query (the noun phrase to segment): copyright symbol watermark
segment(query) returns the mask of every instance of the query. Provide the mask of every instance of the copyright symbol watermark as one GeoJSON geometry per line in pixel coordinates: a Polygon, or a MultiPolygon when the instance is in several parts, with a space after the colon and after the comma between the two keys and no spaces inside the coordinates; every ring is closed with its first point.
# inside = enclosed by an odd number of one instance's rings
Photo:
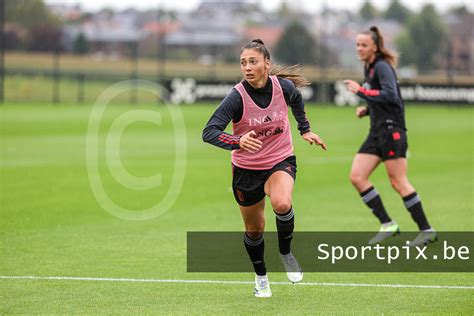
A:
{"type": "MultiPolygon", "coordinates": [[[[175,147],[174,160],[174,171],[169,188],[164,197],[149,208],[138,210],[127,209],[114,202],[106,192],[101,176],[99,165],[99,157],[101,152],[100,143],[100,130],[105,111],[110,102],[118,95],[128,91],[132,88],[153,94],[159,99],[160,93],[165,88],[151,81],[141,80],[127,80],[112,85],[102,92],[93,106],[89,118],[86,140],[86,164],[90,187],[96,199],[103,209],[116,217],[127,220],[147,220],[155,218],[165,213],[172,207],[181,191],[184,179],[186,166],[186,130],[183,116],[179,106],[169,105],[163,101],[164,107],[169,111],[174,131],[174,143],[175,147]]],[[[162,117],[160,113],[150,110],[131,110],[122,114],[114,120],[106,135],[104,148],[107,166],[113,178],[122,186],[131,190],[147,190],[162,186],[162,177],[161,173],[146,177],[138,177],[128,172],[123,165],[120,156],[120,143],[124,130],[131,124],[137,122],[148,122],[160,127],[162,123],[162,117]]]]}

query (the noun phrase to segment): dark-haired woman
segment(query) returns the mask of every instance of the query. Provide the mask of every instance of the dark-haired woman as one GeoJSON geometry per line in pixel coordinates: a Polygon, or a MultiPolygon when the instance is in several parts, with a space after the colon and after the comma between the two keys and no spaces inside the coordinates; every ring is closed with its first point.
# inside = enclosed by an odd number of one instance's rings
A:
{"type": "Polygon", "coordinates": [[[232,151],[233,191],[235,199],[239,205],[245,228],[244,244],[256,273],[254,293],[256,297],[270,297],[272,293],[269,285],[264,258],[264,242],[263,235],[265,223],[265,196],[269,196],[271,204],[275,213],[280,256],[287,272],[288,279],[293,283],[300,282],[304,275],[290,248],[294,226],[294,211],[292,207],[292,193],[296,176],[296,158],[293,153],[293,147],[288,115],[288,105],[298,123],[298,129],[303,139],[312,144],[318,145],[326,149],[324,142],[310,130],[310,124],[305,114],[303,100],[297,87],[308,85],[308,81],[296,72],[294,68],[280,68],[272,65],[269,51],[259,38],[246,44],[241,50],[240,63],[243,80],[234,87],[221,103],[212,116],[203,131],[203,140],[218,147],[232,151]],[[232,120],[232,135],[223,131],[232,120]]]}
{"type": "Polygon", "coordinates": [[[401,96],[397,78],[394,68],[397,60],[397,55],[384,47],[384,39],[376,26],[367,31],[359,33],[356,40],[356,47],[359,58],[364,64],[365,74],[365,80],[362,86],[351,80],[344,80],[347,89],[366,101],[367,106],[357,107],[356,112],[357,117],[370,116],[370,133],[354,158],[350,175],[350,180],[360,194],[363,201],[380,221],[381,227],[379,231],[373,238],[369,240],[369,244],[376,244],[400,232],[398,224],[390,218],[377,191],[368,178],[382,161],[385,166],[391,185],[402,198],[405,206],[418,226],[420,232],[416,238],[410,242],[410,246],[421,246],[437,240],[437,234],[428,222],[422,207],[421,199],[407,178],[407,167],[406,152],[408,147],[405,123],[404,104],[401,96]]]}

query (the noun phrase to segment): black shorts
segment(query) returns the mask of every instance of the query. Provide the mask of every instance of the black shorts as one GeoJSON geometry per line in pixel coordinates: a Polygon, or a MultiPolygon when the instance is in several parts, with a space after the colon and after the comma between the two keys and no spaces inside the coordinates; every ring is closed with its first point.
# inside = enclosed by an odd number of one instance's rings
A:
{"type": "Polygon", "coordinates": [[[381,131],[375,132],[371,131],[366,139],[359,149],[358,153],[363,153],[376,155],[380,157],[383,161],[402,157],[405,158],[408,147],[407,136],[405,129],[395,128],[389,129],[385,129],[381,131]]]}
{"type": "Polygon", "coordinates": [[[296,171],[297,173],[296,157],[294,156],[290,156],[273,167],[273,168],[265,170],[254,170],[241,168],[232,164],[233,174],[232,185],[234,196],[238,204],[242,206],[251,206],[261,201],[265,197],[264,186],[270,176],[277,171],[284,171],[290,175],[296,181],[296,171]]]}

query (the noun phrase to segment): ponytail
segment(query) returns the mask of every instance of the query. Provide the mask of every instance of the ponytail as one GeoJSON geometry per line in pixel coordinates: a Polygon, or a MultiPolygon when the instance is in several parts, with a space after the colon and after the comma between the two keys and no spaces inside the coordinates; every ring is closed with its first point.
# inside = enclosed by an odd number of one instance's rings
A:
{"type": "Polygon", "coordinates": [[[361,33],[364,34],[370,35],[374,43],[376,44],[377,48],[377,54],[387,61],[392,67],[396,67],[398,59],[398,54],[395,52],[384,47],[384,39],[377,26],[373,26],[366,32],[361,33]]]}
{"type": "MultiPolygon", "coordinates": [[[[290,80],[297,87],[302,87],[310,85],[310,83],[300,72],[299,65],[296,65],[284,67],[278,65],[274,63],[272,63],[269,71],[269,75],[272,75],[290,80]]],[[[266,60],[271,60],[270,54],[264,43],[261,39],[255,39],[242,46],[241,53],[246,49],[254,49],[262,53],[266,60]]]]}
{"type": "Polygon", "coordinates": [[[299,65],[295,65],[284,67],[280,66],[276,64],[272,63],[269,73],[271,75],[275,75],[275,76],[287,79],[293,82],[293,84],[297,87],[302,87],[307,86],[311,84],[300,72],[300,70],[299,65]]]}

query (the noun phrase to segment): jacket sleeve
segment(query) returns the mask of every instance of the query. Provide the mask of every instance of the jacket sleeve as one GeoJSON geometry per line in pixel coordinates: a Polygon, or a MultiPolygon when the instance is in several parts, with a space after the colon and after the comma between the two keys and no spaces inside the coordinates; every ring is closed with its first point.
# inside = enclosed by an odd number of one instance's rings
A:
{"type": "Polygon", "coordinates": [[[215,111],[207,123],[202,133],[202,137],[203,141],[221,148],[229,150],[240,149],[239,140],[240,142],[240,137],[224,132],[229,123],[235,118],[237,113],[241,110],[243,105],[240,94],[234,89],[226,97],[215,111]]]}
{"type": "Polygon", "coordinates": [[[280,79],[280,83],[284,94],[285,100],[290,108],[297,122],[297,127],[301,135],[310,131],[310,123],[306,116],[304,107],[305,105],[303,101],[301,93],[290,80],[286,79],[280,79]]]}
{"type": "Polygon", "coordinates": [[[384,62],[380,62],[375,65],[375,75],[377,75],[380,83],[381,89],[366,89],[361,87],[357,93],[358,96],[365,100],[377,103],[392,104],[398,103],[397,88],[397,79],[394,71],[388,63],[384,62]]]}

